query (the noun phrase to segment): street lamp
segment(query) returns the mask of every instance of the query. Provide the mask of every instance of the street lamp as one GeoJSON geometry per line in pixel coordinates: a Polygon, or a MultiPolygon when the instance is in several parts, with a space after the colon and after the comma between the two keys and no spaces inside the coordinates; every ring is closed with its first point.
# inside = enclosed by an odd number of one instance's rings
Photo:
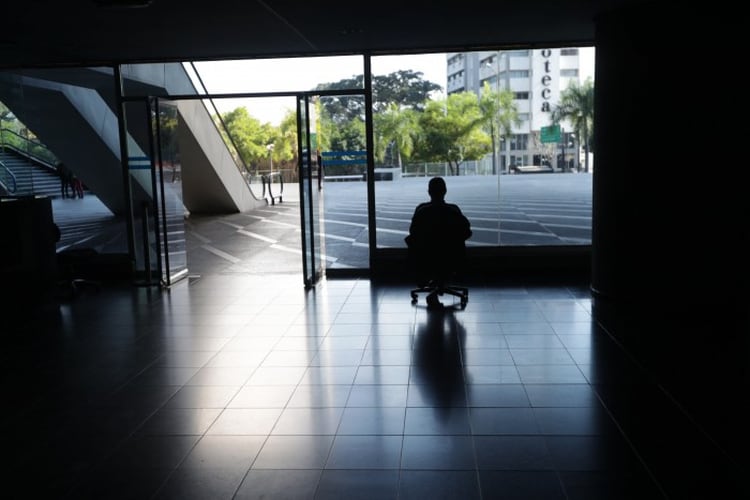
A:
{"type": "MultiPolygon", "coordinates": [[[[492,174],[496,176],[498,172],[497,165],[497,142],[495,130],[495,122],[497,110],[495,108],[495,116],[492,117],[491,124],[492,154],[492,174]]],[[[500,51],[496,51],[494,56],[495,62],[495,88],[496,96],[495,94],[496,104],[497,104],[499,97],[499,79],[500,67],[499,63],[500,57],[500,51]]],[[[485,60],[484,65],[491,68],[491,64],[485,60]]]]}
{"type": "Polygon", "coordinates": [[[267,149],[269,153],[270,171],[271,175],[273,172],[273,166],[272,153],[274,148],[274,144],[270,144],[266,145],[266,149],[267,149]]]}

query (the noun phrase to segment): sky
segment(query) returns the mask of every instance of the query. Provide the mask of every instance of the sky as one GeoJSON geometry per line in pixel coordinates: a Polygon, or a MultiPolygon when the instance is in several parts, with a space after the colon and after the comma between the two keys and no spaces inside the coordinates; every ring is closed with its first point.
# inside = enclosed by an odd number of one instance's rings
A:
{"type": "MultiPolygon", "coordinates": [[[[320,83],[336,82],[363,73],[363,56],[334,56],[327,57],[257,60],[219,61],[199,62],[195,64],[209,93],[240,93],[311,90],[320,83]]],[[[421,70],[424,79],[446,87],[446,53],[431,54],[380,56],[371,58],[373,74],[387,74],[403,69],[421,70]]],[[[215,100],[218,109],[223,113],[244,105],[252,116],[263,122],[278,125],[288,110],[295,109],[294,97],[275,97],[258,99],[223,99],[215,100]]],[[[582,80],[593,75],[593,48],[580,48],[582,80]]]]}

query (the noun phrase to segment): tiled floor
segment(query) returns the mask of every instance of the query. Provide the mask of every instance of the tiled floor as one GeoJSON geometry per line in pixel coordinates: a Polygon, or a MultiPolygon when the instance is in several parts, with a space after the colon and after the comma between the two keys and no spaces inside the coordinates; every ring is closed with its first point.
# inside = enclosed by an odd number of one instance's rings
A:
{"type": "Polygon", "coordinates": [[[359,280],[322,282],[314,292],[304,293],[297,275],[235,277],[218,275],[179,285],[166,294],[138,289],[87,294],[61,306],[55,323],[42,330],[14,331],[18,344],[6,385],[16,412],[5,425],[15,431],[6,437],[17,454],[13,475],[32,471],[39,481],[25,483],[34,490],[80,498],[149,498],[320,498],[527,498],[535,492],[549,498],[575,497],[576,487],[599,488],[602,474],[621,479],[634,475],[647,485],[647,476],[602,405],[588,377],[606,339],[592,327],[587,291],[564,288],[474,288],[466,311],[429,314],[421,305],[411,306],[406,286],[378,286],[359,280]]]}
{"type": "MultiPolygon", "coordinates": [[[[467,309],[432,312],[410,303],[407,285],[374,283],[364,279],[327,280],[305,293],[299,275],[215,274],[185,281],[169,291],[132,287],[87,292],[3,329],[3,498],[331,499],[622,499],[685,498],[653,450],[674,445],[667,435],[657,442],[639,437],[639,401],[647,402],[650,412],[667,420],[670,409],[646,376],[592,320],[590,294],[585,286],[472,285],[467,309]]],[[[685,448],[709,461],[699,444],[685,448]]],[[[678,439],[693,439],[690,429],[678,439]]],[[[677,419],[665,427],[681,427],[677,419]]]]}

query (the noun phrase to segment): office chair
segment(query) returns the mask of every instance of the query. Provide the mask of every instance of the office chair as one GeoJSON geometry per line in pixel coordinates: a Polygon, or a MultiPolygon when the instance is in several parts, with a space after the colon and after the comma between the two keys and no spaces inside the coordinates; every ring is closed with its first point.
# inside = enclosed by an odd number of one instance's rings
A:
{"type": "Polygon", "coordinates": [[[437,247],[421,248],[412,244],[408,245],[409,251],[409,258],[412,268],[416,270],[418,287],[410,290],[411,303],[416,306],[420,292],[429,294],[435,293],[439,296],[448,295],[456,297],[460,300],[460,309],[464,310],[468,302],[469,291],[467,287],[459,286],[451,283],[458,271],[462,267],[465,256],[465,248],[462,241],[459,245],[445,245],[437,247]]]}
{"type": "Polygon", "coordinates": [[[59,279],[58,283],[62,296],[70,299],[74,298],[84,291],[89,290],[97,292],[101,291],[101,282],[86,277],[86,264],[95,258],[99,254],[93,249],[83,248],[85,249],[63,250],[57,254],[59,275],[59,279]]]}
{"type": "Polygon", "coordinates": [[[460,309],[465,309],[468,302],[468,298],[469,292],[468,288],[455,285],[439,284],[437,281],[431,280],[427,284],[411,290],[410,292],[412,305],[416,305],[418,301],[418,297],[419,293],[427,293],[428,295],[436,292],[438,296],[442,296],[446,294],[460,298],[460,309]]]}

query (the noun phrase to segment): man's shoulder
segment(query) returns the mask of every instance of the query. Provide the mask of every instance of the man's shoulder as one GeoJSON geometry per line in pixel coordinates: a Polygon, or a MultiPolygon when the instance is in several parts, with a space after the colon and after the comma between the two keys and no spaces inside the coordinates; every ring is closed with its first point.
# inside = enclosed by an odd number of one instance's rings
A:
{"type": "Polygon", "coordinates": [[[420,213],[418,212],[423,212],[430,209],[431,206],[432,208],[432,203],[430,202],[423,202],[419,204],[418,204],[415,209],[415,214],[420,213]]]}

